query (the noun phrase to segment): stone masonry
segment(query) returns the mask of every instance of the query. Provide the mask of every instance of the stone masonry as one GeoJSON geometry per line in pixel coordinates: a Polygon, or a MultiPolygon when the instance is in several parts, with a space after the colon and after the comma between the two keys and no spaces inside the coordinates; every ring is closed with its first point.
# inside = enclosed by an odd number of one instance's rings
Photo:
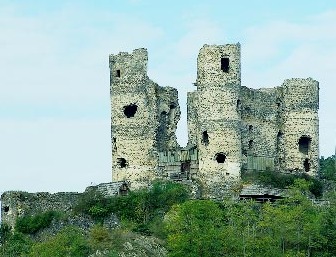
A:
{"type": "Polygon", "coordinates": [[[175,132],[180,113],[177,94],[177,90],[170,87],[160,87],[147,77],[147,65],[148,59],[146,49],[137,49],[130,53],[120,53],[116,55],[110,55],[111,87],[111,103],[112,117],[111,121],[112,143],[112,181],[126,181],[131,189],[149,185],[155,178],[164,178],[176,180],[195,181],[203,188],[205,197],[216,197],[219,188],[225,188],[230,182],[240,180],[241,171],[256,171],[273,170],[286,173],[306,173],[310,175],[316,175],[318,171],[318,127],[319,83],[311,78],[303,79],[295,78],[285,80],[281,87],[254,89],[241,86],[241,67],[240,44],[227,44],[225,45],[204,45],[198,54],[197,67],[196,91],[188,93],[187,113],[188,117],[188,146],[183,148],[177,144],[175,132]]]}

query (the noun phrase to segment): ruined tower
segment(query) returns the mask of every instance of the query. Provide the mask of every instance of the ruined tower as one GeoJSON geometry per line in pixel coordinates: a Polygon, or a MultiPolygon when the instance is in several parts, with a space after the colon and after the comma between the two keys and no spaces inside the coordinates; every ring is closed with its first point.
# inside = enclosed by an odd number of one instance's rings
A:
{"type": "Polygon", "coordinates": [[[284,121],[283,125],[284,131],[283,135],[284,139],[284,153],[285,157],[284,170],[291,172],[296,171],[305,172],[311,175],[317,174],[318,170],[319,144],[318,138],[319,124],[318,114],[319,98],[319,83],[311,78],[304,79],[295,78],[285,80],[282,86],[283,88],[284,112],[284,121]]]}
{"type": "Polygon", "coordinates": [[[109,60],[110,68],[111,118],[112,156],[112,181],[127,181],[132,188],[137,188],[148,185],[157,175],[158,167],[158,150],[162,148],[173,148],[177,147],[175,132],[180,113],[178,103],[177,90],[170,87],[160,87],[148,78],[147,71],[148,54],[146,49],[141,48],[135,50],[131,53],[122,52],[116,55],[111,55],[109,60]]]}
{"type": "Polygon", "coordinates": [[[197,87],[197,91],[188,94],[188,114],[189,136],[190,144],[196,144],[199,152],[199,171],[198,176],[203,182],[207,192],[205,194],[213,195],[210,188],[216,188],[230,179],[236,179],[240,177],[241,161],[241,148],[240,115],[239,111],[240,99],[241,76],[240,69],[240,44],[228,44],[222,46],[204,45],[199,53],[197,63],[197,79],[195,84],[197,87]]]}

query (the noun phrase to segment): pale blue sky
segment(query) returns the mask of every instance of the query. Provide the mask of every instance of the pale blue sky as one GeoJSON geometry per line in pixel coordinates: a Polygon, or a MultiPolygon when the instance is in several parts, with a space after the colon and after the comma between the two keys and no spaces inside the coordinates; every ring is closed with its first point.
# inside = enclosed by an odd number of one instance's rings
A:
{"type": "Polygon", "coordinates": [[[215,0],[200,1],[108,0],[84,1],[0,0],[0,191],[12,190],[39,191],[81,191],[92,182],[97,183],[111,181],[109,75],[108,54],[143,47],[147,48],[149,53],[149,77],[163,86],[172,86],[178,88],[182,115],[177,134],[181,145],[186,145],[186,92],[195,89],[192,85],[196,78],[196,60],[198,51],[203,44],[220,44],[241,42],[242,48],[242,85],[255,88],[279,86],[288,77],[312,77],[320,82],[320,154],[326,156],[334,153],[336,135],[335,106],[336,84],[336,0],[317,1],[313,0],[298,1],[255,0],[237,1],[215,0]]]}

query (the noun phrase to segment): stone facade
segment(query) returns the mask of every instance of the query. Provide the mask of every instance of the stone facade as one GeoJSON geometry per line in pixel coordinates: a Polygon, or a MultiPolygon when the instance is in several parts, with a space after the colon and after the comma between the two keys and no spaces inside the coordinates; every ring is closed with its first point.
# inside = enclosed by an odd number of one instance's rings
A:
{"type": "Polygon", "coordinates": [[[228,44],[226,45],[204,45],[198,54],[197,67],[196,91],[188,93],[187,111],[188,119],[188,145],[184,148],[179,147],[176,141],[175,130],[180,114],[176,89],[168,87],[160,87],[147,77],[147,52],[144,48],[135,50],[130,54],[125,52],[110,56],[111,83],[112,137],[112,181],[127,181],[131,189],[146,186],[155,178],[166,178],[176,180],[190,180],[197,181],[203,189],[205,197],[216,197],[217,188],[226,188],[231,182],[239,180],[242,171],[256,171],[273,170],[286,173],[305,172],[311,176],[318,173],[318,127],[319,83],[311,78],[303,79],[287,79],[280,87],[253,89],[241,86],[241,61],[239,44],[228,44]]]}

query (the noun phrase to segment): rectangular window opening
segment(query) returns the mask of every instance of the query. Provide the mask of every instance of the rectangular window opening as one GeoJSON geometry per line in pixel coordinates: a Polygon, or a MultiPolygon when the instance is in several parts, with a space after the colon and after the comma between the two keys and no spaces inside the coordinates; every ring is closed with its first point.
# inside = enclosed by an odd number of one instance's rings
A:
{"type": "Polygon", "coordinates": [[[221,59],[221,70],[227,73],[229,72],[229,59],[228,57],[224,57],[222,58],[221,59]]]}
{"type": "Polygon", "coordinates": [[[116,77],[121,77],[121,75],[120,70],[116,70],[116,77]]]}

